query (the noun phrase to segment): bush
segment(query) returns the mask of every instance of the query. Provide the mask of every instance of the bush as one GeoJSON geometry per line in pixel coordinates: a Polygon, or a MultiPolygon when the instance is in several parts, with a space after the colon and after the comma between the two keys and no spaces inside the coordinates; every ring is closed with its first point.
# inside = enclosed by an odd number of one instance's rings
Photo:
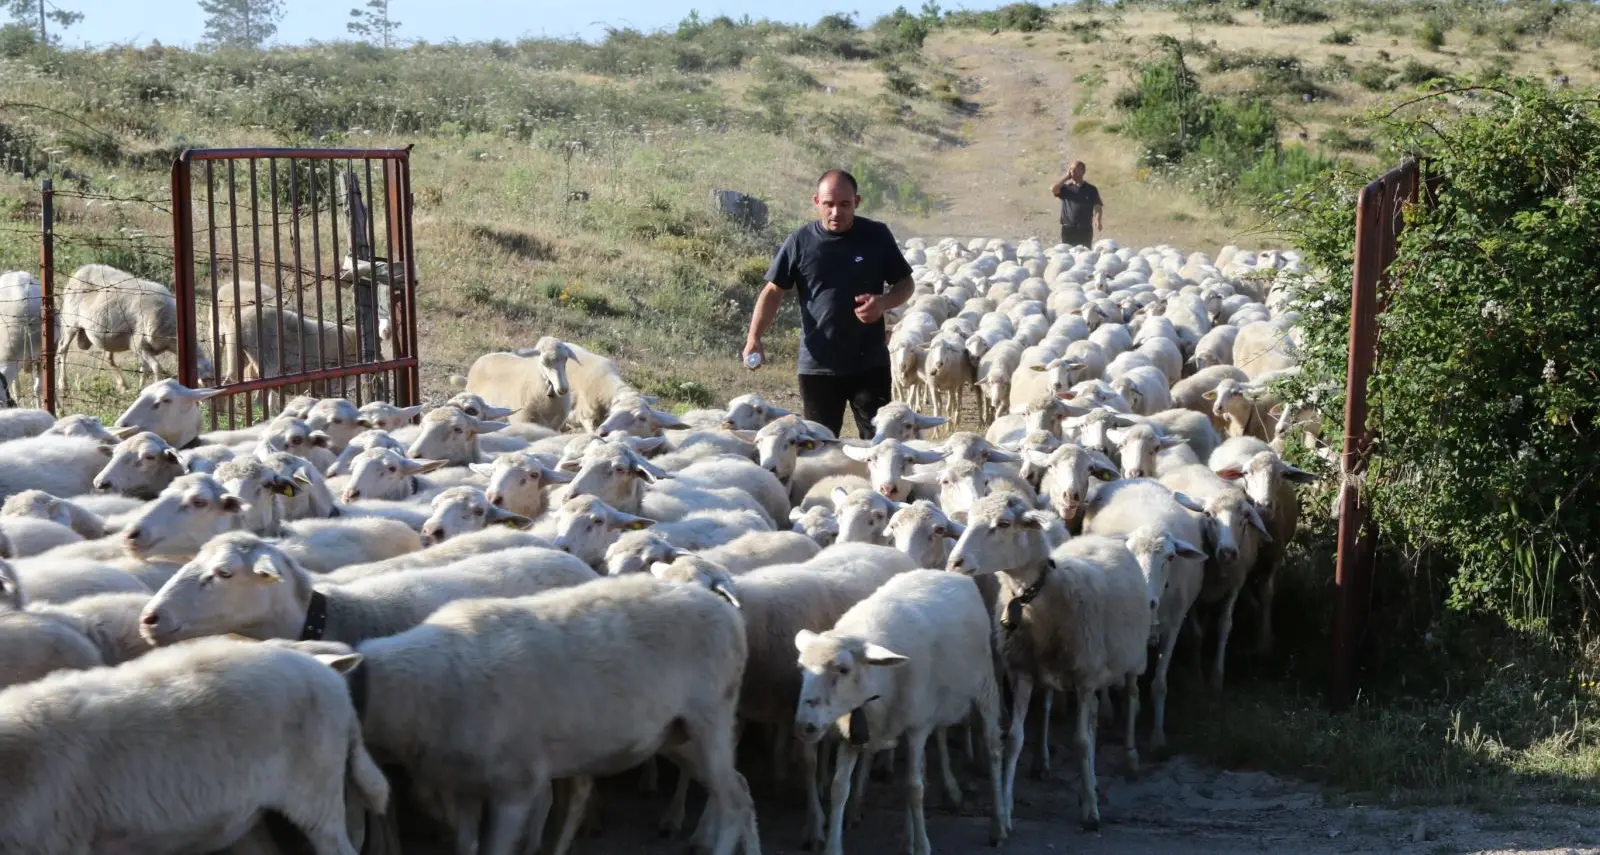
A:
{"type": "Polygon", "coordinates": [[[1356,43],[1356,36],[1352,31],[1335,28],[1321,39],[1322,44],[1349,46],[1356,43]]]}
{"type": "Polygon", "coordinates": [[[947,13],[944,19],[946,26],[965,28],[1010,30],[1024,32],[1033,32],[1048,29],[1050,22],[1050,13],[1046,8],[1030,2],[1009,4],[996,10],[979,12],[961,11],[947,13]]]}
{"type": "Polygon", "coordinates": [[[1375,144],[1372,139],[1354,137],[1348,132],[1340,128],[1332,128],[1322,133],[1319,137],[1318,142],[1325,147],[1340,151],[1370,152],[1375,149],[1375,144]]]}
{"type": "MultiPolygon", "coordinates": [[[[1388,543],[1419,548],[1446,569],[1451,609],[1492,616],[1520,629],[1560,635],[1593,623],[1600,593],[1600,481],[1594,478],[1592,434],[1600,420],[1600,269],[1593,264],[1593,227],[1600,209],[1600,110],[1588,94],[1547,89],[1540,81],[1514,78],[1496,83],[1502,94],[1484,93],[1479,109],[1398,120],[1391,133],[1395,146],[1433,158],[1428,172],[1444,179],[1437,202],[1407,212],[1407,231],[1389,275],[1387,313],[1381,318],[1382,364],[1371,385],[1370,416],[1381,437],[1363,492],[1388,543]]],[[[1306,188],[1294,204],[1291,227],[1310,267],[1331,272],[1324,286],[1304,285],[1304,388],[1328,381],[1342,391],[1348,333],[1348,272],[1352,258],[1351,197],[1358,181],[1332,186],[1325,180],[1306,188]]],[[[1342,393],[1320,402],[1331,426],[1342,414],[1342,393]]]]}
{"type": "Polygon", "coordinates": [[[1402,83],[1413,86],[1422,85],[1437,80],[1446,80],[1451,77],[1447,72],[1413,59],[1408,61],[1400,71],[1399,78],[1402,83]]]}
{"type": "Polygon", "coordinates": [[[1366,63],[1357,68],[1353,79],[1364,88],[1370,91],[1379,92],[1392,90],[1394,86],[1392,79],[1393,69],[1385,65],[1377,63],[1366,63]]]}
{"type": "Polygon", "coordinates": [[[1422,24],[1419,30],[1418,37],[1419,43],[1424,47],[1430,50],[1436,51],[1442,48],[1445,43],[1446,36],[1445,27],[1436,19],[1428,18],[1422,24]]]}
{"type": "Polygon", "coordinates": [[[1317,3],[1312,0],[1266,0],[1261,5],[1261,15],[1264,20],[1274,23],[1292,25],[1321,23],[1330,19],[1329,14],[1321,9],[1317,3]]]}

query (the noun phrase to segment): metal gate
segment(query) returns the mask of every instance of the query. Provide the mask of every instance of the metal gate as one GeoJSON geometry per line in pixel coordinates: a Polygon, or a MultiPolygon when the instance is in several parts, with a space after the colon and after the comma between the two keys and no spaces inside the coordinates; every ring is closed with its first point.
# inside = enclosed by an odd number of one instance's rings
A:
{"type": "Polygon", "coordinates": [[[347,398],[358,405],[378,399],[409,407],[420,399],[415,287],[416,277],[408,149],[189,149],[175,159],[172,169],[174,284],[179,330],[179,381],[188,387],[215,386],[226,391],[210,400],[210,429],[243,427],[270,418],[295,394],[347,398]]]}

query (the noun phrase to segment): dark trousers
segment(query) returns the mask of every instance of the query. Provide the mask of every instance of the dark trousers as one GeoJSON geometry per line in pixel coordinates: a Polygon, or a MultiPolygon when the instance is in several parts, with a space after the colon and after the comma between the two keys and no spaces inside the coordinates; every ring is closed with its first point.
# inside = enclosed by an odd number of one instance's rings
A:
{"type": "Polygon", "coordinates": [[[891,375],[889,365],[852,375],[798,375],[798,383],[803,406],[803,418],[823,424],[837,436],[841,435],[845,405],[849,404],[860,438],[871,438],[875,432],[871,421],[882,406],[890,402],[892,395],[891,375]]]}
{"type": "Polygon", "coordinates": [[[1093,234],[1092,225],[1075,226],[1061,225],[1061,242],[1071,246],[1090,246],[1093,242],[1093,234]]]}

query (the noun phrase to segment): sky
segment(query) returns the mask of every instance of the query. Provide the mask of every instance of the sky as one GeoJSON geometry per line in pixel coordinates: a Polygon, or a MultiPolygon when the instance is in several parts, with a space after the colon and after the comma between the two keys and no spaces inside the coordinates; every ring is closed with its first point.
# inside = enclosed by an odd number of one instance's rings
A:
{"type": "MultiPolygon", "coordinates": [[[[548,0],[391,0],[390,15],[401,22],[400,37],[438,42],[456,39],[461,41],[514,40],[524,37],[574,37],[593,40],[603,37],[606,26],[647,31],[673,27],[694,8],[704,20],[722,13],[737,19],[745,15],[790,23],[810,23],[827,14],[856,12],[864,24],[902,4],[916,12],[922,0],[825,0],[817,5],[770,0],[590,0],[583,2],[548,0]]],[[[146,44],[154,39],[171,46],[192,46],[202,38],[203,16],[196,0],[46,0],[58,8],[84,13],[84,19],[61,34],[67,45],[146,44]]],[[[283,0],[285,14],[279,25],[277,44],[350,38],[345,28],[349,8],[364,4],[366,0],[283,0]]],[[[944,8],[985,8],[984,4],[945,3],[944,8]]]]}

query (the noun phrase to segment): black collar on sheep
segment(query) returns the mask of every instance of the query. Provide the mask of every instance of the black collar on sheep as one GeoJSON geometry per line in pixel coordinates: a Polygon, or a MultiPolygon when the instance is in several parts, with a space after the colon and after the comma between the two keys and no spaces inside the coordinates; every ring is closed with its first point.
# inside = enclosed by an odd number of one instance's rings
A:
{"type": "Polygon", "coordinates": [[[313,590],[308,605],[305,619],[299,640],[304,641],[317,641],[323,639],[327,617],[327,598],[320,592],[313,590]]]}
{"type": "Polygon", "coordinates": [[[870,729],[864,709],[865,704],[878,699],[881,695],[874,695],[867,699],[851,712],[846,727],[847,731],[845,735],[849,743],[853,746],[859,747],[867,745],[870,741],[870,729]]]}
{"type": "Polygon", "coordinates": [[[1022,609],[1033,601],[1040,594],[1050,575],[1050,568],[1046,567],[1037,580],[1028,586],[1017,596],[1007,603],[1001,622],[1001,626],[1007,633],[1014,632],[1020,625],[1022,614],[1022,609]]]}

